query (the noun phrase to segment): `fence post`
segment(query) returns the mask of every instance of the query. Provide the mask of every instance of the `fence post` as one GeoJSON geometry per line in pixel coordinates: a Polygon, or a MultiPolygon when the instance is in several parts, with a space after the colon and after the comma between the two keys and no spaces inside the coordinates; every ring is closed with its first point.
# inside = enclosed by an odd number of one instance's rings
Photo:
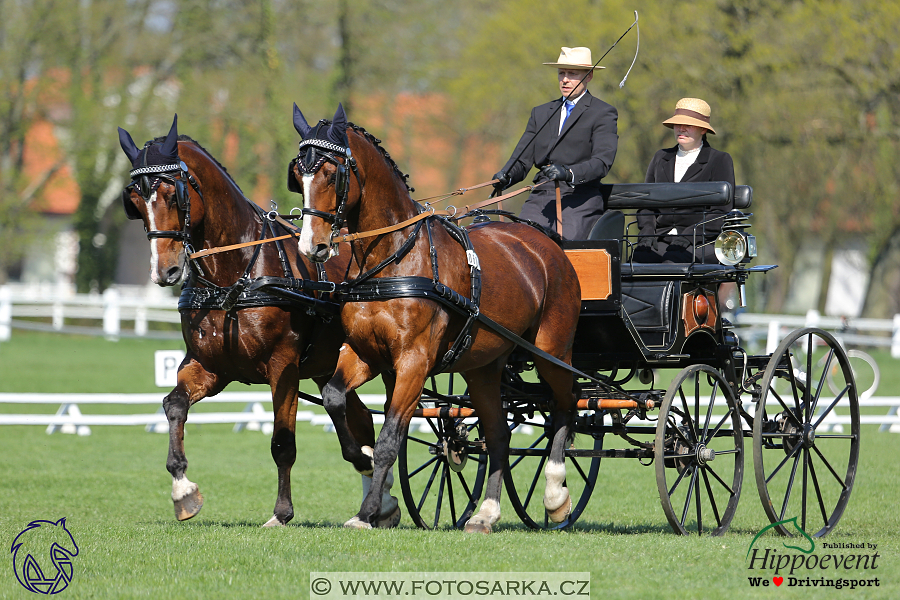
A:
{"type": "Polygon", "coordinates": [[[809,309],[806,315],[805,327],[819,327],[820,315],[818,311],[814,309],[809,309]]]}
{"type": "Polygon", "coordinates": [[[8,286],[0,286],[0,341],[8,341],[11,337],[11,327],[12,313],[11,294],[8,286]]]}
{"type": "Polygon", "coordinates": [[[135,334],[138,336],[146,336],[148,328],[147,311],[146,305],[140,304],[136,309],[134,328],[135,334]]]}
{"type": "Polygon", "coordinates": [[[896,314],[893,316],[891,354],[892,358],[900,358],[900,314],[896,314]]]}
{"type": "Polygon", "coordinates": [[[766,346],[766,354],[770,355],[774,353],[780,341],[780,323],[776,320],[770,320],[768,326],[768,330],[766,346]]]}
{"type": "Polygon", "coordinates": [[[120,316],[119,295],[117,290],[113,288],[108,288],[103,293],[104,314],[103,317],[103,330],[107,339],[112,340],[117,340],[120,332],[120,316]]]}

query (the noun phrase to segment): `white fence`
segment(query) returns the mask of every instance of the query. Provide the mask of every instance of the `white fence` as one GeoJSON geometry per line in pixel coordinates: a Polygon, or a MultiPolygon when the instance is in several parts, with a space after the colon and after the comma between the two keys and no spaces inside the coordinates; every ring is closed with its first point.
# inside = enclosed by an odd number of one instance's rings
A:
{"type": "MultiPolygon", "coordinates": [[[[161,405],[164,393],[117,394],[113,393],[100,394],[0,393],[0,407],[5,404],[59,405],[55,414],[30,414],[0,413],[0,425],[44,425],[48,434],[57,432],[90,435],[92,426],[114,425],[125,426],[144,425],[147,432],[168,433],[168,421],[161,405]],[[83,414],[80,407],[86,405],[156,405],[160,408],[154,413],[134,414],[83,414]]],[[[202,400],[200,405],[221,404],[244,404],[241,411],[213,412],[189,411],[188,424],[208,424],[235,423],[234,431],[257,430],[267,434],[272,433],[274,416],[273,412],[264,408],[263,404],[271,405],[271,394],[267,392],[222,392],[216,396],[202,400]]],[[[327,415],[308,410],[297,410],[297,421],[319,426],[331,426],[331,420],[327,415]]],[[[386,397],[377,394],[371,395],[361,394],[360,398],[367,406],[383,406],[386,397]]],[[[383,422],[383,415],[373,415],[375,422],[383,422]]],[[[310,402],[300,399],[300,405],[313,406],[310,402]]]]}
{"type": "MultiPolygon", "coordinates": [[[[57,432],[90,435],[92,426],[114,425],[125,426],[145,426],[146,431],[163,433],[168,431],[168,422],[161,406],[162,393],[127,394],[76,394],[0,393],[0,404],[59,405],[55,414],[22,414],[0,413],[0,425],[44,425],[48,434],[57,432]],[[80,405],[156,405],[160,408],[154,413],[136,414],[82,414],[80,405]]],[[[235,423],[234,431],[257,430],[269,435],[272,431],[273,411],[264,409],[263,404],[272,402],[269,392],[224,392],[200,402],[204,405],[219,403],[244,404],[243,410],[227,412],[189,412],[188,424],[235,423]]],[[[885,415],[861,415],[860,422],[865,425],[880,425],[880,431],[900,432],[900,397],[872,397],[858,402],[861,408],[888,408],[885,415]]],[[[836,409],[822,423],[830,428],[838,428],[851,422],[847,410],[848,402],[838,402],[836,409]]],[[[329,415],[299,409],[296,420],[333,430],[329,415]]],[[[359,396],[367,406],[382,407],[386,397],[376,394],[364,395],[359,396]]],[[[419,427],[426,432],[431,430],[423,419],[414,418],[411,427],[419,427]]],[[[383,423],[383,415],[373,415],[373,421],[377,424],[383,423]]],[[[753,406],[750,398],[744,398],[744,404],[752,412],[753,406]]],[[[310,402],[300,399],[301,405],[312,406],[310,402]]],[[[777,399],[771,398],[769,404],[778,405],[777,399]]],[[[820,401],[826,406],[831,402],[824,398],[820,401]]]]}
{"type": "Polygon", "coordinates": [[[739,326],[741,337],[752,339],[765,338],[765,354],[771,354],[783,338],[792,330],[804,327],[816,327],[834,332],[846,347],[860,346],[890,348],[892,358],[900,358],[900,314],[894,315],[893,319],[877,319],[863,318],[845,319],[820,315],[817,310],[809,310],[805,316],[793,315],[779,315],[739,313],[734,316],[735,325],[739,326]]]}
{"type": "Polygon", "coordinates": [[[151,322],[177,324],[181,322],[177,307],[178,299],[159,289],[148,294],[148,288],[140,287],[134,290],[113,288],[106,289],[103,294],[75,294],[65,288],[31,288],[15,289],[11,286],[0,286],[0,341],[9,340],[13,328],[99,335],[112,339],[122,336],[152,337],[171,339],[181,339],[180,330],[154,331],[148,327],[151,322]],[[80,326],[65,323],[74,319],[96,321],[96,326],[80,326]],[[122,322],[133,322],[133,329],[123,331],[122,322]]]}

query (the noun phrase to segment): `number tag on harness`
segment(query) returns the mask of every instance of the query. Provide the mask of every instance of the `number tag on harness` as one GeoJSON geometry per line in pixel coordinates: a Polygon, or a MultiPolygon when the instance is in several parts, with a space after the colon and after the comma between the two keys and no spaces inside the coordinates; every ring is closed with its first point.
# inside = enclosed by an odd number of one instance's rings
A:
{"type": "Polygon", "coordinates": [[[474,250],[467,250],[466,252],[467,260],[468,264],[476,269],[480,270],[480,265],[478,257],[474,250]]]}

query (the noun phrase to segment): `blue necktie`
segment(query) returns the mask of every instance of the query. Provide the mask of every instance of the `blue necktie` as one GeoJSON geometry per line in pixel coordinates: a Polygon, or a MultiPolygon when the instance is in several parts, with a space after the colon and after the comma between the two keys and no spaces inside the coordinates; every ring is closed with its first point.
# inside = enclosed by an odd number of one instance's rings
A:
{"type": "Polygon", "coordinates": [[[574,103],[570,101],[565,101],[565,106],[566,114],[564,118],[560,127],[560,133],[565,123],[574,107],[574,103]]]}

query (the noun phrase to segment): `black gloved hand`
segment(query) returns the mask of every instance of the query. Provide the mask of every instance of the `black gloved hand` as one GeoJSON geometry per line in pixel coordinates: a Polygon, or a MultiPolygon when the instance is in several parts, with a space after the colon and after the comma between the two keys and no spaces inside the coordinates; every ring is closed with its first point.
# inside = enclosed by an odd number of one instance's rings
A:
{"type": "Polygon", "coordinates": [[[503,171],[500,171],[494,175],[493,179],[498,181],[494,184],[494,188],[499,192],[500,192],[508,186],[510,182],[510,178],[508,174],[503,171]]]}
{"type": "Polygon", "coordinates": [[[550,180],[557,180],[569,182],[572,182],[573,178],[572,172],[565,166],[552,163],[541,168],[541,173],[550,180]]]}

